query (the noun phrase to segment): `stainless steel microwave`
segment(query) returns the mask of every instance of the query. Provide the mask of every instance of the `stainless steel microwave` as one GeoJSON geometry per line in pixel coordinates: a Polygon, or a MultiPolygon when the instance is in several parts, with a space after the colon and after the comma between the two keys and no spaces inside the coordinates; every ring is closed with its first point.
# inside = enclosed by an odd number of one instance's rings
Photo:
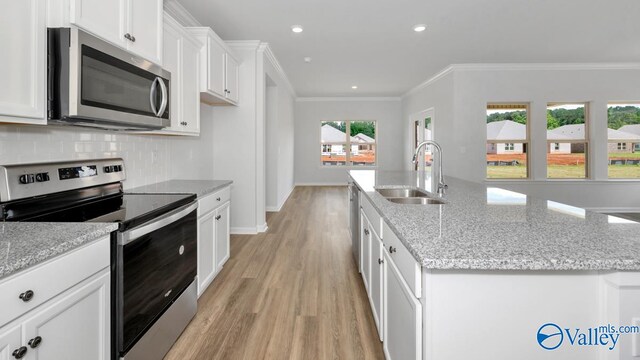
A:
{"type": "Polygon", "coordinates": [[[93,127],[116,130],[155,130],[170,126],[170,88],[171,74],[159,66],[119,48],[77,28],[48,28],[48,97],[47,112],[49,123],[93,127]]]}

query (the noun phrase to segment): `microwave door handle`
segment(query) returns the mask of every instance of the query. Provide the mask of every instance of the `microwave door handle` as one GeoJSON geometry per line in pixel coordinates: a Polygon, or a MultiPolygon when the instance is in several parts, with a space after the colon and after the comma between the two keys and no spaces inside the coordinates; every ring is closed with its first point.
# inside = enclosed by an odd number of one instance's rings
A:
{"type": "Polygon", "coordinates": [[[149,99],[152,112],[157,116],[158,112],[156,106],[156,100],[155,102],[156,97],[157,87],[157,81],[158,83],[159,79],[157,76],[153,81],[150,88],[150,95],[149,99]]]}
{"type": "Polygon", "coordinates": [[[161,88],[162,94],[162,99],[160,108],[157,114],[156,115],[160,118],[165,111],[168,103],[168,93],[167,88],[163,79],[159,77],[155,79],[159,82],[161,88]]]}

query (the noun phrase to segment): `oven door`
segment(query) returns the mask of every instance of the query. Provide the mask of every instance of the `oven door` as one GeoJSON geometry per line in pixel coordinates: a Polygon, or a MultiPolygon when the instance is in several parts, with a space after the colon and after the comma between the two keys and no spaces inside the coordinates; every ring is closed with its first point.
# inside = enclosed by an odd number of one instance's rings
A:
{"type": "Polygon", "coordinates": [[[144,334],[194,280],[197,273],[197,204],[195,202],[175,210],[152,222],[119,234],[116,259],[116,293],[115,297],[116,347],[122,357],[144,334]]]}

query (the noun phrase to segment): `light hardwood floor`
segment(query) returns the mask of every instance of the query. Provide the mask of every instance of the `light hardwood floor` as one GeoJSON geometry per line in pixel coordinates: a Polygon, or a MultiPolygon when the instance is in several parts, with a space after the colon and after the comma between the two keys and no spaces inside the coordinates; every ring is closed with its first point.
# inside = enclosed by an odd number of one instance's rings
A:
{"type": "Polygon", "coordinates": [[[167,355],[165,360],[211,359],[384,359],[383,354],[364,287],[351,253],[351,243],[347,221],[347,187],[297,187],[281,211],[268,214],[268,232],[257,235],[231,236],[231,257],[215,280],[199,300],[198,313],[167,355]]]}

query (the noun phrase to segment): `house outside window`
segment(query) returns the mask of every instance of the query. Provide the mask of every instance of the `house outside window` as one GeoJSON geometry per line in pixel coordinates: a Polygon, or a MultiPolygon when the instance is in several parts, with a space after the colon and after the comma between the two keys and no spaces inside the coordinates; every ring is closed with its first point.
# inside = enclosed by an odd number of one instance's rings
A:
{"type": "Polygon", "coordinates": [[[554,149],[555,151],[559,151],[560,149],[560,143],[554,143],[554,149]]]}
{"type": "Polygon", "coordinates": [[[376,121],[352,120],[345,121],[321,121],[321,165],[326,166],[376,166],[377,132],[376,121]]]}
{"type": "Polygon", "coordinates": [[[547,141],[548,145],[547,164],[547,179],[579,179],[588,177],[588,148],[589,144],[588,127],[588,103],[549,103],[547,107],[547,141]]]}
{"type": "Polygon", "coordinates": [[[528,120],[529,110],[529,105],[525,103],[488,103],[486,113],[486,133],[487,137],[486,150],[486,163],[487,179],[525,179],[529,177],[528,170],[528,156],[527,152],[529,140],[528,120]]]}
{"type": "Polygon", "coordinates": [[[640,103],[610,103],[607,110],[608,116],[608,144],[607,148],[608,166],[608,177],[612,179],[640,179],[640,103]]]}

